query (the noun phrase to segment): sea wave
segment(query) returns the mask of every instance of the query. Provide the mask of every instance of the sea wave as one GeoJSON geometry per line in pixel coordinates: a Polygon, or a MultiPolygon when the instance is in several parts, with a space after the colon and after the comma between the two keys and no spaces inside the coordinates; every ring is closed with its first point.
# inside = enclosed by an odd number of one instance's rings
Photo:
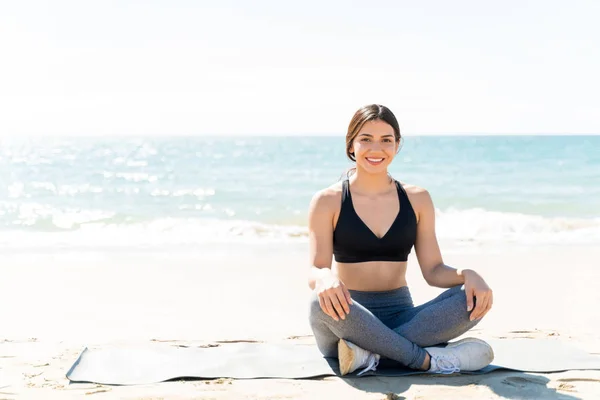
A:
{"type": "Polygon", "coordinates": [[[445,239],[451,239],[465,241],[479,241],[502,240],[525,242],[533,242],[556,243],[563,241],[574,242],[600,242],[600,218],[582,218],[548,217],[517,213],[490,211],[479,208],[463,210],[451,209],[443,211],[437,210],[436,215],[436,228],[438,236],[445,239]]]}
{"type": "Polygon", "coordinates": [[[215,243],[223,243],[242,242],[246,243],[271,241],[272,242],[284,242],[307,241],[307,227],[287,225],[276,225],[250,221],[235,221],[212,219],[195,219],[165,218],[135,222],[116,215],[111,218],[99,219],[93,222],[71,225],[68,229],[60,228],[50,229],[51,220],[45,217],[28,229],[0,229],[0,244],[4,249],[23,248],[82,247],[88,248],[119,247],[127,248],[184,245],[194,246],[215,243]]]}
{"type": "MultiPolygon", "coordinates": [[[[18,247],[78,246],[93,247],[113,246],[120,247],[175,245],[200,245],[214,243],[245,242],[305,242],[309,239],[307,226],[287,223],[275,224],[257,221],[226,219],[188,218],[164,218],[146,219],[119,214],[94,211],[53,214],[42,209],[24,211],[19,221],[0,226],[0,245],[6,249],[18,247]]],[[[439,239],[466,243],[496,241],[526,243],[600,243],[600,218],[585,219],[563,218],[553,218],[513,213],[488,211],[481,209],[455,210],[436,211],[436,231],[439,239]]]]}

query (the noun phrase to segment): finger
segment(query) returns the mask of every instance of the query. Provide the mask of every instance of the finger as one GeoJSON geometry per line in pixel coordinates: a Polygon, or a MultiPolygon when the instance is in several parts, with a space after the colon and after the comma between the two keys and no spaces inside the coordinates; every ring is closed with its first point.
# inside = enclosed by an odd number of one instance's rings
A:
{"type": "Polygon", "coordinates": [[[466,299],[467,307],[467,311],[470,312],[473,308],[473,294],[474,296],[473,290],[472,290],[469,288],[465,290],[466,299]]]}
{"type": "Polygon", "coordinates": [[[486,308],[483,312],[480,318],[481,319],[489,312],[491,308],[491,304],[490,301],[488,301],[486,307],[486,308]]]}
{"type": "Polygon", "coordinates": [[[346,298],[347,303],[350,305],[352,305],[352,299],[349,290],[345,287],[347,286],[342,286],[342,289],[344,294],[346,298]]]}
{"type": "Polygon", "coordinates": [[[490,302],[489,295],[486,295],[486,300],[479,316],[478,315],[478,320],[480,320],[486,315],[489,310],[490,306],[490,302]]]}
{"type": "Polygon", "coordinates": [[[469,319],[471,321],[475,320],[475,319],[479,313],[479,308],[482,303],[483,303],[483,299],[473,295],[474,296],[470,296],[474,304],[472,304],[471,308],[472,310],[469,319]]]}
{"type": "Polygon", "coordinates": [[[493,302],[493,295],[490,293],[487,298],[487,306],[482,317],[486,315],[490,310],[492,308],[493,302]]]}
{"type": "Polygon", "coordinates": [[[334,310],[335,310],[341,319],[345,319],[345,313],[343,307],[340,303],[340,302],[336,293],[333,293],[330,299],[333,305],[334,310]]]}
{"type": "Polygon", "coordinates": [[[345,314],[348,314],[350,310],[349,311],[349,307],[346,296],[343,290],[338,290],[340,291],[336,292],[337,298],[344,311],[345,314]]]}
{"type": "Polygon", "coordinates": [[[476,304],[474,309],[471,315],[471,320],[479,319],[482,315],[482,313],[485,309],[487,305],[487,296],[484,294],[479,294],[475,296],[476,300],[476,304]]]}
{"type": "Polygon", "coordinates": [[[334,310],[330,300],[329,297],[325,296],[323,299],[323,302],[325,306],[325,311],[327,315],[331,316],[334,320],[338,321],[338,319],[337,315],[334,310]]]}
{"type": "Polygon", "coordinates": [[[318,296],[319,304],[322,310],[325,314],[329,315],[329,313],[326,306],[324,299],[320,296],[318,296]]]}
{"type": "Polygon", "coordinates": [[[479,319],[483,316],[483,312],[484,312],[487,306],[487,296],[488,295],[479,293],[479,294],[475,296],[475,300],[476,302],[475,309],[477,310],[476,314],[474,311],[475,317],[472,319],[479,319]]]}

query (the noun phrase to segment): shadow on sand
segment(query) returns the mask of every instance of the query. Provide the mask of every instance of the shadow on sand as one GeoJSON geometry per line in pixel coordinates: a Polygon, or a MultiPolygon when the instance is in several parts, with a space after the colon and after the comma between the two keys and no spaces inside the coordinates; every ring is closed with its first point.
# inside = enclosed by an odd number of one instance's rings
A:
{"type": "MultiPolygon", "coordinates": [[[[450,392],[468,386],[474,387],[465,397],[472,398],[482,398],[487,396],[483,391],[478,391],[476,387],[488,388],[497,395],[507,398],[529,399],[534,400],[544,399],[573,400],[581,398],[572,395],[559,392],[555,389],[546,386],[551,380],[543,376],[520,372],[504,370],[500,370],[481,375],[415,375],[396,377],[373,376],[345,378],[339,378],[356,389],[371,393],[382,393],[382,399],[408,399],[401,394],[408,392],[412,385],[435,386],[444,386],[450,392]]],[[[459,397],[458,391],[455,395],[459,397]]]]}

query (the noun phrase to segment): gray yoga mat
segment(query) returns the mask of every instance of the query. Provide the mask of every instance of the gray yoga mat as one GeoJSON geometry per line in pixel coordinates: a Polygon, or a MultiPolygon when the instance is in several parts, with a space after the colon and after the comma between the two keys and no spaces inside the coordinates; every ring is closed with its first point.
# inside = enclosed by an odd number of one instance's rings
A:
{"type": "MultiPolygon", "coordinates": [[[[243,342],[194,347],[188,347],[162,344],[140,347],[107,347],[95,349],[85,348],[66,375],[71,382],[89,382],[102,384],[125,385],[154,383],[179,378],[199,378],[203,379],[224,378],[246,379],[259,378],[286,378],[299,379],[339,375],[337,359],[324,359],[313,344],[288,343],[253,343],[243,342]]],[[[470,374],[481,374],[501,369],[529,372],[555,372],[569,370],[600,370],[600,357],[568,344],[554,340],[526,339],[488,340],[496,355],[492,365],[470,374]]],[[[391,360],[383,360],[374,372],[370,371],[362,376],[401,376],[424,373],[403,368],[391,360]]],[[[352,377],[355,373],[346,376],[352,377]]]]}

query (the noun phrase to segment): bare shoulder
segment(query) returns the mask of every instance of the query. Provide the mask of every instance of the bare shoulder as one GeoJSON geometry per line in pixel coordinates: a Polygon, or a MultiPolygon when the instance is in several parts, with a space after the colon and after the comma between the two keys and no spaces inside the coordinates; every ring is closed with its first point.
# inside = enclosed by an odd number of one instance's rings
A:
{"type": "Polygon", "coordinates": [[[419,198],[428,197],[430,196],[428,191],[424,188],[419,186],[403,182],[401,182],[402,186],[406,192],[410,197],[414,197],[415,199],[419,198]]]}
{"type": "Polygon", "coordinates": [[[316,192],[313,196],[311,202],[311,210],[320,212],[327,211],[334,211],[338,208],[341,201],[342,186],[342,182],[337,182],[331,185],[316,192]]]}
{"type": "Polygon", "coordinates": [[[427,189],[419,186],[403,182],[400,182],[408,196],[412,206],[418,212],[425,210],[432,206],[432,200],[430,194],[427,189]]]}

